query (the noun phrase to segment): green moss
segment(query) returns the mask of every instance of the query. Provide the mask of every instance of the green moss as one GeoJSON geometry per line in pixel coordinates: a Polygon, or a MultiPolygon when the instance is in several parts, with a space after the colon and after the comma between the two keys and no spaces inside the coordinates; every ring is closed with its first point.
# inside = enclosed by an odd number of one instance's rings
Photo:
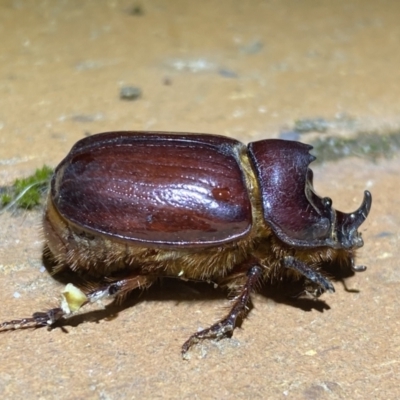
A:
{"type": "Polygon", "coordinates": [[[2,193],[0,197],[0,204],[3,206],[5,206],[9,204],[12,200],[12,196],[8,193],[2,193]]]}
{"type": "Polygon", "coordinates": [[[310,144],[314,147],[313,154],[317,156],[317,160],[321,162],[322,161],[337,160],[349,156],[360,156],[374,161],[379,157],[390,157],[396,152],[400,150],[400,131],[397,131],[386,134],[382,134],[374,132],[359,132],[355,138],[327,137],[322,136],[310,144]]]}
{"type": "Polygon", "coordinates": [[[327,131],[329,127],[329,124],[325,119],[321,118],[316,118],[312,119],[300,119],[295,121],[294,126],[294,130],[301,133],[313,132],[314,131],[323,133],[327,131]]]}
{"type": "Polygon", "coordinates": [[[354,131],[356,127],[356,120],[352,117],[347,114],[343,113],[338,115],[332,119],[328,119],[320,117],[314,118],[309,118],[299,119],[295,121],[293,129],[297,132],[301,133],[316,132],[323,133],[338,130],[354,131]]]}
{"type": "Polygon", "coordinates": [[[28,177],[20,179],[16,179],[13,185],[2,189],[0,197],[1,206],[9,208],[13,206],[25,209],[30,209],[40,204],[50,180],[53,172],[53,169],[45,165],[41,168],[36,170],[34,174],[28,177]]]}

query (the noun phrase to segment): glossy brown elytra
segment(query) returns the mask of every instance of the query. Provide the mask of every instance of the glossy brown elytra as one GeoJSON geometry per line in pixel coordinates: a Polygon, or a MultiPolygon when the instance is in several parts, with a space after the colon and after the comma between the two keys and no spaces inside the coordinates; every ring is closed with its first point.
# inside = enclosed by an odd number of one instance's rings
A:
{"type": "Polygon", "coordinates": [[[13,329],[29,326],[51,325],[88,302],[111,296],[121,299],[134,289],[148,287],[160,277],[176,277],[181,279],[211,281],[225,287],[236,295],[228,315],[217,323],[192,335],[182,346],[183,354],[195,343],[204,338],[219,338],[232,333],[238,317],[245,314],[251,293],[259,283],[286,275],[304,280],[304,291],[316,298],[326,291],[334,292],[334,287],[320,270],[326,265],[347,266],[355,271],[362,271],[366,267],[354,265],[355,250],[364,245],[358,228],[366,219],[371,207],[371,194],[365,190],[362,204],[355,212],[347,214],[333,209],[331,199],[318,197],[313,188],[313,174],[308,165],[315,159],[309,152],[312,147],[298,142],[278,140],[263,140],[246,145],[227,137],[203,134],[147,132],[109,132],[79,140],[55,170],[44,216],[45,246],[59,270],[70,269],[87,281],[100,283],[94,288],[83,292],[65,291],[63,306],[27,318],[3,323],[1,329],[13,329]]]}

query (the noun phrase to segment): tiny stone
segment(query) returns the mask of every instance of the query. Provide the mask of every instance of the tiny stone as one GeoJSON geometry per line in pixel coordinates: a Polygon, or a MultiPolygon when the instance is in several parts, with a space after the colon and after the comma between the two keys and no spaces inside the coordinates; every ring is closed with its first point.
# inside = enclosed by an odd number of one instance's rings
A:
{"type": "Polygon", "coordinates": [[[127,12],[131,15],[138,16],[142,16],[144,15],[144,11],[141,5],[136,5],[134,6],[127,12]]]}
{"type": "Polygon", "coordinates": [[[120,89],[120,99],[125,100],[134,100],[140,97],[142,93],[141,89],[139,87],[131,86],[125,86],[120,89]]]}
{"type": "Polygon", "coordinates": [[[16,299],[21,297],[21,294],[18,292],[14,292],[13,297],[16,298],[16,299]]]}
{"type": "Polygon", "coordinates": [[[237,78],[238,76],[238,75],[235,71],[228,69],[222,68],[218,70],[218,73],[222,76],[228,78],[237,78]]]}

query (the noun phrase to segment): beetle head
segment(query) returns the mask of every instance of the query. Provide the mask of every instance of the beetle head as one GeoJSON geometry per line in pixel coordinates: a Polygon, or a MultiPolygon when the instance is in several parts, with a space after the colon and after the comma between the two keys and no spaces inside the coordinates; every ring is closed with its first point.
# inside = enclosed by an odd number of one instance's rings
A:
{"type": "Polygon", "coordinates": [[[290,245],[298,247],[315,247],[326,246],[338,249],[354,249],[363,246],[363,241],[358,229],[367,217],[371,207],[372,198],[370,192],[364,191],[364,199],[360,207],[354,213],[343,213],[332,208],[332,202],[330,198],[322,198],[315,193],[313,186],[313,172],[307,167],[316,158],[308,153],[313,147],[298,142],[279,140],[263,140],[249,144],[249,151],[259,183],[262,200],[264,220],[272,229],[279,239],[290,245]]]}

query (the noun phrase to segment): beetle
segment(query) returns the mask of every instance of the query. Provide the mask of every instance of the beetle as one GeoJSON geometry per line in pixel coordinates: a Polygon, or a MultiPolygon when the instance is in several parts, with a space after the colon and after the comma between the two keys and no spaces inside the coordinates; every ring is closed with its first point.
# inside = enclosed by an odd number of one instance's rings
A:
{"type": "Polygon", "coordinates": [[[111,132],[94,135],[78,141],[57,167],[52,178],[43,223],[46,250],[54,261],[57,270],[71,270],[87,281],[98,282],[94,287],[75,294],[67,291],[63,294],[67,305],[36,313],[32,317],[3,323],[1,329],[15,329],[20,327],[50,325],[89,302],[108,297],[121,300],[134,289],[150,287],[159,277],[174,277],[182,279],[213,282],[235,293],[230,312],[218,322],[192,335],[181,347],[184,355],[193,344],[205,338],[220,338],[232,334],[238,319],[246,314],[251,294],[260,283],[286,276],[304,281],[304,293],[316,299],[325,292],[334,292],[334,286],[323,272],[323,267],[329,264],[348,267],[357,273],[367,267],[355,265],[355,251],[364,245],[358,229],[370,212],[372,197],[369,191],[365,191],[361,206],[353,213],[344,213],[334,209],[330,198],[317,195],[313,187],[313,172],[308,166],[315,158],[309,152],[313,147],[299,142],[274,139],[252,142],[247,146],[236,140],[219,135],[137,131],[133,132],[111,132]],[[77,305],[71,306],[78,297],[77,305]]]}

